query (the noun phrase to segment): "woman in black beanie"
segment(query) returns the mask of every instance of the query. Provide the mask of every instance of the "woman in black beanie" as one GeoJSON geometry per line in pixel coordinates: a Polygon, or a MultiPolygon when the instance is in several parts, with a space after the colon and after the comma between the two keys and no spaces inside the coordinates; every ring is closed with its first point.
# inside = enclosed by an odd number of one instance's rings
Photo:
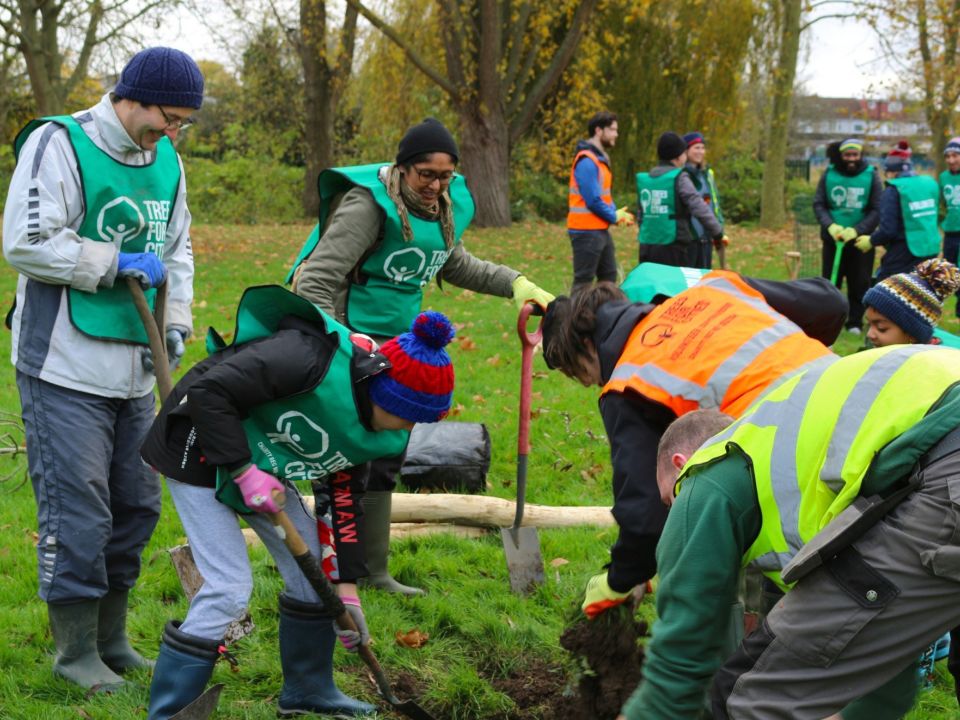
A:
{"type": "MultiPolygon", "coordinates": [[[[355,331],[377,339],[391,337],[405,331],[420,310],[423,290],[433,279],[481,293],[514,299],[519,307],[531,301],[545,307],[553,298],[514,269],[475,258],[463,247],[462,236],[474,215],[474,203],[464,178],[455,171],[460,156],[456,141],[441,121],[429,117],[408,130],[399,143],[395,162],[329,169],[319,176],[320,216],[289,277],[295,292],[316,304],[355,331]]],[[[363,505],[366,518],[367,584],[408,595],[423,591],[397,583],[387,571],[391,494],[403,457],[374,462],[365,482],[365,468],[357,468],[352,484],[354,491],[366,487],[363,505]]]]}

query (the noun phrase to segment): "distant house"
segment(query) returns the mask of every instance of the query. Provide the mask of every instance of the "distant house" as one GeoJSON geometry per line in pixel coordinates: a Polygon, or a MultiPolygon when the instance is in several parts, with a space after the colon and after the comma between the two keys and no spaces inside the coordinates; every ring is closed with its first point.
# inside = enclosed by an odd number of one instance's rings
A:
{"type": "Polygon", "coordinates": [[[895,100],[874,100],[850,98],[823,98],[816,96],[802,96],[795,99],[789,154],[790,158],[810,160],[814,164],[826,163],[825,149],[830,142],[850,137],[862,138],[865,142],[868,157],[881,158],[898,140],[907,139],[914,151],[914,160],[921,166],[925,164],[925,155],[932,147],[932,138],[922,110],[919,106],[895,100]]]}

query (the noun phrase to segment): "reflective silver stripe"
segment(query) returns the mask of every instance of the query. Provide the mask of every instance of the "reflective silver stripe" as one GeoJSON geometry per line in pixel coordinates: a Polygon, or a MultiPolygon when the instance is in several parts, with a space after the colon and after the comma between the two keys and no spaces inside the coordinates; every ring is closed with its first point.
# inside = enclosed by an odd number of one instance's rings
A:
{"type": "MultiPolygon", "coordinates": [[[[808,371],[791,394],[787,407],[778,407],[776,414],[779,422],[770,459],[770,484],[780,518],[781,529],[788,546],[787,553],[767,553],[763,558],[766,563],[774,562],[773,555],[790,560],[806,542],[800,535],[799,512],[801,497],[796,459],[801,421],[816,387],[831,362],[808,371]]],[[[906,362],[905,354],[910,356],[923,351],[924,346],[915,344],[887,354],[874,361],[857,381],[846,398],[833,428],[824,466],[820,471],[819,478],[836,494],[842,489],[841,470],[847,454],[862,423],[872,404],[889,379],[906,362]]]]}
{"type": "Polygon", "coordinates": [[[725,277],[713,277],[705,276],[698,285],[712,287],[733,296],[749,305],[755,309],[771,318],[776,319],[784,317],[775,310],[769,306],[763,298],[759,298],[746,294],[725,277]]]}
{"type": "Polygon", "coordinates": [[[804,544],[799,532],[799,511],[801,498],[796,461],[796,445],[804,410],[816,386],[832,362],[811,367],[799,380],[788,398],[782,403],[765,403],[758,407],[758,412],[751,416],[750,424],[757,425],[753,417],[762,414],[765,426],[776,426],[769,468],[771,490],[780,519],[781,529],[787,545],[785,556],[792,557],[804,544]]]}
{"type": "Polygon", "coordinates": [[[653,385],[662,389],[673,397],[678,397],[698,403],[704,409],[717,406],[709,404],[712,394],[708,387],[702,387],[696,383],[673,374],[655,365],[649,364],[640,365],[627,363],[616,366],[609,380],[629,380],[633,375],[649,384],[653,385]]]}
{"type": "Polygon", "coordinates": [[[738,375],[767,347],[795,333],[802,332],[798,326],[768,306],[762,299],[747,295],[724,277],[705,277],[697,284],[710,287],[729,295],[776,321],[773,325],[755,334],[718,366],[703,386],[654,365],[625,363],[616,367],[609,380],[627,380],[634,376],[647,383],[660,388],[672,396],[697,403],[701,409],[719,408],[730,386],[738,375]]]}
{"type": "Polygon", "coordinates": [[[925,346],[917,344],[903,347],[880,358],[872,364],[858,381],[842,407],[827,450],[825,463],[821,469],[819,477],[834,493],[839,493],[844,485],[841,475],[848,451],[852,447],[854,440],[879,393],[890,379],[911,356],[924,351],[925,346]]]}
{"type": "Polygon", "coordinates": [[[793,558],[796,552],[780,553],[772,551],[754,559],[751,563],[757,566],[760,570],[765,572],[776,571],[781,571],[793,558]]]}
{"type": "Polygon", "coordinates": [[[749,339],[723,362],[717,368],[709,379],[705,389],[711,393],[713,404],[709,407],[719,407],[727,391],[732,383],[761,352],[775,343],[800,331],[798,327],[786,318],[782,318],[772,326],[764,329],[749,339]]]}

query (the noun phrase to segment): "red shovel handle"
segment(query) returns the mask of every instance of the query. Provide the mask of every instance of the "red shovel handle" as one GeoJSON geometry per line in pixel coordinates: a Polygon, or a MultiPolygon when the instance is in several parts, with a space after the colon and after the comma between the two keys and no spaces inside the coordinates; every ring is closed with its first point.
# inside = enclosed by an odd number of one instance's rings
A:
{"type": "Polygon", "coordinates": [[[534,347],[541,342],[543,317],[541,317],[533,334],[527,331],[528,320],[536,308],[535,304],[529,303],[524,305],[519,314],[517,327],[522,349],[522,357],[520,395],[518,445],[518,455],[525,456],[529,453],[529,433],[532,375],[532,364],[534,347]]]}

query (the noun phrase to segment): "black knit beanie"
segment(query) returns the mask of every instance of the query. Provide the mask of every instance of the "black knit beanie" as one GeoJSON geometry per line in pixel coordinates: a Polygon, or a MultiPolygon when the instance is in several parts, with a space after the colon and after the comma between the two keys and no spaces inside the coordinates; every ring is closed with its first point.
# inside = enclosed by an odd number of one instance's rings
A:
{"type": "Polygon", "coordinates": [[[668,162],[678,157],[686,151],[687,145],[682,138],[677,133],[671,132],[665,132],[660,137],[657,144],[657,151],[658,157],[661,161],[668,162]]]}
{"type": "Polygon", "coordinates": [[[459,151],[456,142],[451,134],[442,123],[434,118],[426,118],[420,123],[410,128],[400,141],[396,158],[396,164],[401,165],[420,155],[436,152],[443,152],[452,156],[455,164],[459,161],[459,151]]]}

